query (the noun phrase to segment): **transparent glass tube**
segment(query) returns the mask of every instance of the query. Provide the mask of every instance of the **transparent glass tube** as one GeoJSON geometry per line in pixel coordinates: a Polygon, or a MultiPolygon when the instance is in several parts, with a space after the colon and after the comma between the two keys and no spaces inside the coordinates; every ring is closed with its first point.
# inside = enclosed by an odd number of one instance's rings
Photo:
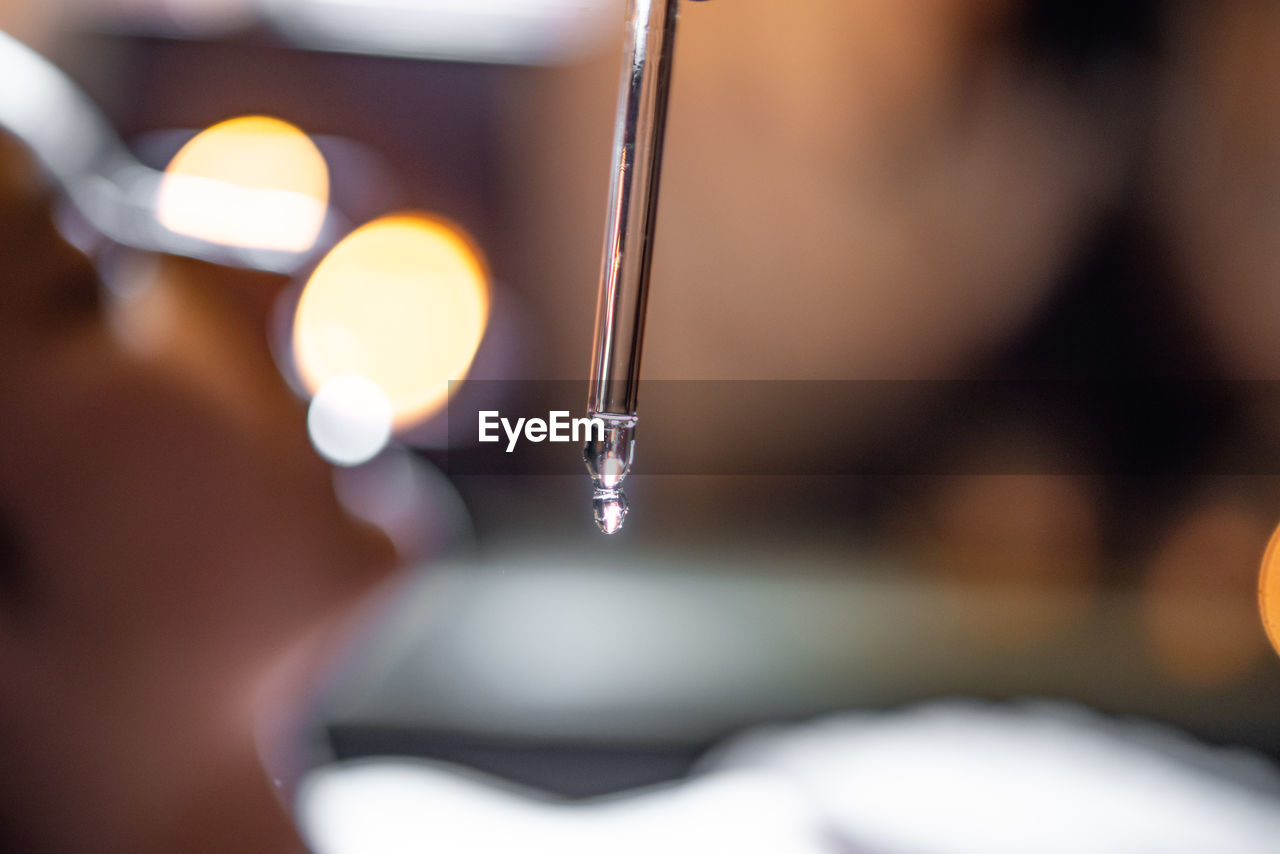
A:
{"type": "Polygon", "coordinates": [[[628,0],[626,57],[615,130],[611,183],[596,324],[588,410],[593,414],[635,416],[663,145],[679,0],[628,0]]]}
{"type": "Polygon", "coordinates": [[[610,534],[617,530],[626,511],[625,498],[617,491],[633,460],[640,368],[653,247],[659,182],[678,13],[678,0],[628,0],[624,67],[615,129],[612,172],[587,411],[606,423],[605,440],[589,442],[583,454],[596,487],[597,523],[610,534]],[[601,502],[610,521],[602,523],[601,502]]]}

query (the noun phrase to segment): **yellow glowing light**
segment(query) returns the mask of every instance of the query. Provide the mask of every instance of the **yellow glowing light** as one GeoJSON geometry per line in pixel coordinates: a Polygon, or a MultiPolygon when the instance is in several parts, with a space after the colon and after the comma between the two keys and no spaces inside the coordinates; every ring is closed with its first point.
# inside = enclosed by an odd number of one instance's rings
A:
{"type": "Polygon", "coordinates": [[[447,401],[450,380],[463,379],[477,351],[488,320],[489,296],[487,269],[471,242],[452,225],[424,215],[402,214],[381,218],[356,230],[331,250],[314,272],[300,299],[294,325],[294,351],[303,381],[313,393],[338,376],[358,375],[377,383],[391,403],[396,427],[405,427],[431,416],[447,401]]]}
{"type": "Polygon", "coordinates": [[[1271,644],[1280,654],[1280,527],[1271,536],[1264,554],[1259,583],[1259,603],[1263,624],[1271,644]]]}
{"type": "Polygon", "coordinates": [[[157,198],[157,215],[161,223],[174,232],[221,244],[247,248],[301,252],[312,247],[323,225],[328,205],[329,177],[325,159],[305,133],[287,122],[264,116],[248,116],[222,122],[198,134],[177,153],[168,166],[157,198]]]}

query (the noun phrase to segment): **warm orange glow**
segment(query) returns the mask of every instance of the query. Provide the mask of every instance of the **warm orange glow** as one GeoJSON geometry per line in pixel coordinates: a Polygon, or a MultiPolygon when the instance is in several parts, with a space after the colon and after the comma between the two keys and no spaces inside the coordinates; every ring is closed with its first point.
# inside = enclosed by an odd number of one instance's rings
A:
{"type": "Polygon", "coordinates": [[[210,127],[188,142],[169,163],[157,200],[157,217],[171,231],[213,242],[254,249],[304,251],[313,245],[324,222],[328,204],[329,178],[325,159],[307,135],[289,123],[263,115],[232,119],[210,127]]]}
{"type": "Polygon", "coordinates": [[[313,393],[330,380],[347,375],[359,375],[375,382],[391,401],[396,427],[407,427],[435,413],[447,400],[449,381],[463,379],[476,353],[488,321],[489,299],[487,269],[469,240],[450,224],[423,215],[403,214],[378,219],[352,232],[325,257],[309,281],[300,300],[294,326],[294,351],[302,378],[313,393]]]}
{"type": "Polygon", "coordinates": [[[1264,627],[1271,644],[1276,651],[1280,654],[1280,527],[1271,536],[1264,554],[1259,583],[1259,606],[1264,627]]]}

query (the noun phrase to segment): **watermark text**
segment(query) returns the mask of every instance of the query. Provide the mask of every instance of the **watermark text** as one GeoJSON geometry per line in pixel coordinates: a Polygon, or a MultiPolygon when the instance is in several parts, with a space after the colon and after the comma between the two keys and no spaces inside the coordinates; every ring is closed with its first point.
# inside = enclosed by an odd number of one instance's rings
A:
{"type": "Polygon", "coordinates": [[[573,418],[568,410],[550,411],[547,419],[537,418],[519,418],[514,421],[501,416],[498,410],[483,410],[478,412],[478,441],[482,443],[497,443],[502,441],[504,433],[507,441],[506,452],[512,453],[521,438],[533,443],[548,441],[554,443],[584,443],[589,440],[604,442],[606,426],[603,420],[596,418],[573,418]]]}

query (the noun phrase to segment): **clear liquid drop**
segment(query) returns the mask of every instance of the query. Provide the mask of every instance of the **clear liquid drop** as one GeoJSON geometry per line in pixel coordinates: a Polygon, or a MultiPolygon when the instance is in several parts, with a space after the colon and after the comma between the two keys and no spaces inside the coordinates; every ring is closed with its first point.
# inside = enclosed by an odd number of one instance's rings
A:
{"type": "Polygon", "coordinates": [[[613,535],[621,530],[629,510],[629,506],[624,493],[619,490],[609,490],[596,490],[593,496],[593,514],[597,526],[603,533],[613,535]]]}

